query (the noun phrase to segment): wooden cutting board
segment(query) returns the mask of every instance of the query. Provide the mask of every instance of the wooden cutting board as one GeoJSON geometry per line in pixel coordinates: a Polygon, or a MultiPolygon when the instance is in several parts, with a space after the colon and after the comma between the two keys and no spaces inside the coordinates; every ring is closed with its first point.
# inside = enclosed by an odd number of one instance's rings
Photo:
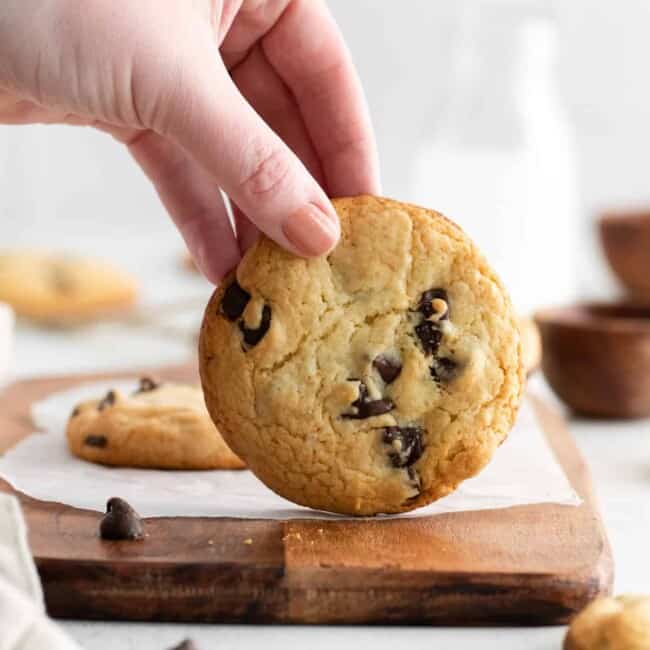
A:
{"type": "MultiPolygon", "coordinates": [[[[139,543],[101,541],[97,534],[100,514],[35,500],[19,494],[29,527],[30,543],[43,584],[49,614],[62,618],[176,621],[314,623],[561,624],[593,598],[610,590],[613,571],[611,553],[593,498],[588,472],[560,416],[536,400],[535,407],[557,457],[584,502],[579,508],[548,504],[487,511],[448,514],[427,518],[344,521],[280,521],[192,518],[159,518],[146,520],[147,539],[139,543]]],[[[108,378],[102,374],[18,382],[6,389],[0,397],[0,450],[6,449],[31,432],[28,408],[33,401],[82,381],[108,378]]],[[[168,379],[196,379],[196,369],[187,367],[145,373],[168,379]]],[[[0,482],[0,490],[12,492],[10,485],[0,482]]]]}

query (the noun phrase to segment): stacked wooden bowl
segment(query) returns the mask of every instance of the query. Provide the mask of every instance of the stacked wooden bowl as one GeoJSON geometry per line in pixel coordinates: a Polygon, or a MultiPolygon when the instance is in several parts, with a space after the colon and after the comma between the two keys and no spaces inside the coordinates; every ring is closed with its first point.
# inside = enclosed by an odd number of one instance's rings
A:
{"type": "Polygon", "coordinates": [[[602,245],[609,264],[625,289],[624,296],[618,301],[610,303],[588,303],[540,311],[535,318],[541,333],[543,351],[542,368],[549,383],[560,398],[576,412],[592,416],[630,418],[650,416],[650,211],[608,212],[600,218],[599,229],[602,245]]]}

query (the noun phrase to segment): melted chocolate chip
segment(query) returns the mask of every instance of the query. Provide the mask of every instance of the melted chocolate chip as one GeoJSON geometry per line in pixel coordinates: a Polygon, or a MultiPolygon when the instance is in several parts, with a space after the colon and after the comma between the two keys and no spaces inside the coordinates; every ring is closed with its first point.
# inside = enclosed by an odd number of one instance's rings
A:
{"type": "Polygon", "coordinates": [[[415,327],[415,331],[426,354],[431,355],[436,355],[442,339],[442,333],[435,323],[425,320],[415,327]]]}
{"type": "Polygon", "coordinates": [[[248,346],[255,346],[260,342],[267,332],[270,326],[271,320],[271,310],[269,306],[265,305],[262,312],[262,318],[259,327],[255,329],[250,329],[242,322],[239,323],[239,327],[243,335],[244,341],[248,346]]]}
{"type": "Polygon", "coordinates": [[[442,357],[434,359],[434,362],[430,368],[430,373],[433,379],[438,383],[447,383],[453,380],[457,376],[460,366],[456,361],[450,358],[442,357]]]}
{"type": "Polygon", "coordinates": [[[381,399],[363,403],[360,407],[358,407],[359,418],[365,418],[384,414],[390,411],[395,407],[392,401],[388,399],[381,399]]]}
{"type": "Polygon", "coordinates": [[[105,396],[99,403],[97,407],[98,410],[101,411],[110,406],[114,405],[116,399],[116,395],[114,391],[110,389],[105,396]]]}
{"type": "Polygon", "coordinates": [[[112,497],[107,503],[107,511],[100,523],[100,538],[108,540],[139,540],[144,537],[143,526],[140,518],[136,511],[125,501],[116,497],[112,497]]]}
{"type": "MultiPolygon", "coordinates": [[[[444,289],[436,288],[424,292],[421,297],[418,307],[418,311],[423,314],[426,319],[434,314],[434,310],[432,304],[431,304],[434,299],[438,299],[442,300],[449,305],[449,302],[447,293],[444,289]]],[[[440,320],[444,320],[448,318],[448,311],[440,317],[440,320]]]]}
{"type": "Polygon", "coordinates": [[[392,426],[384,428],[383,442],[391,447],[389,454],[389,458],[393,466],[399,468],[408,467],[414,464],[421,456],[423,452],[422,431],[419,427],[404,427],[392,426]]]}
{"type": "Polygon", "coordinates": [[[186,639],[183,641],[169,650],[198,650],[198,646],[190,639],[186,639]]]}
{"type": "Polygon", "coordinates": [[[86,436],[84,440],[84,444],[88,446],[99,448],[105,448],[108,444],[108,440],[106,436],[100,435],[91,435],[86,436]]]}
{"type": "Polygon", "coordinates": [[[152,391],[158,388],[161,385],[149,377],[142,377],[139,381],[139,385],[137,389],[133,394],[143,393],[152,391]]]}
{"type": "Polygon", "coordinates": [[[364,419],[375,416],[384,414],[390,411],[395,407],[393,403],[390,399],[369,400],[368,390],[364,382],[359,382],[359,397],[352,403],[352,407],[356,408],[356,412],[343,414],[343,417],[350,419],[364,419]]]}
{"type": "Polygon", "coordinates": [[[383,381],[387,384],[392,383],[400,374],[402,367],[400,362],[380,354],[374,359],[373,364],[374,368],[377,370],[383,381]]]}
{"type": "Polygon", "coordinates": [[[418,492],[418,494],[409,498],[412,499],[418,496],[421,489],[421,479],[419,474],[413,466],[407,468],[407,473],[409,480],[411,484],[418,492]]]}
{"type": "Polygon", "coordinates": [[[229,321],[234,321],[241,316],[251,297],[249,293],[244,290],[235,280],[225,291],[221,303],[221,311],[229,321]]]}
{"type": "Polygon", "coordinates": [[[78,406],[73,409],[73,410],[70,417],[75,417],[79,415],[81,411],[80,407],[78,406]]]}

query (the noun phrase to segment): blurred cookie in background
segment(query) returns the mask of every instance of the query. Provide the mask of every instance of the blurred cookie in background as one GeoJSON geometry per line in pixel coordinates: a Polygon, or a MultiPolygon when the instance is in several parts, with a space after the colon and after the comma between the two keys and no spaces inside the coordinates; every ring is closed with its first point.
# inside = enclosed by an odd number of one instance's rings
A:
{"type": "Polygon", "coordinates": [[[520,332],[520,337],[522,349],[522,360],[525,373],[529,375],[536,371],[541,366],[542,352],[542,347],[540,334],[537,326],[532,318],[520,316],[518,319],[520,332]]]}
{"type": "Polygon", "coordinates": [[[574,618],[568,630],[564,643],[564,650],[650,650],[650,597],[637,595],[625,595],[616,597],[599,598],[591,603],[574,618]]]}
{"type": "Polygon", "coordinates": [[[129,396],[113,389],[100,398],[79,404],[71,414],[66,431],[69,447],[73,454],[88,461],[111,466],[185,470],[242,469],[246,466],[230,449],[209,417],[200,387],[177,383],[158,383],[146,377],[140,380],[139,388],[129,396]]]}
{"type": "Polygon", "coordinates": [[[12,306],[17,315],[45,324],[60,325],[71,325],[94,320],[106,315],[124,311],[133,306],[137,297],[137,283],[131,276],[109,264],[96,260],[58,252],[27,250],[0,251],[0,300],[12,306]]]}

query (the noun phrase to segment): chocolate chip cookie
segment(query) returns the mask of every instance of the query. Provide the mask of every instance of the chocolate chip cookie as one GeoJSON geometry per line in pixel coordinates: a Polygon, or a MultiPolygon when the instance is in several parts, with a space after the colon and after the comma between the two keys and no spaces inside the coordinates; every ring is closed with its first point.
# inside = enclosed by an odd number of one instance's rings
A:
{"type": "Polygon", "coordinates": [[[200,371],[208,409],[230,446],[266,485],[289,500],[314,508],[358,515],[409,511],[451,493],[461,481],[481,471],[514,423],[523,383],[518,325],[504,288],[471,241],[456,225],[436,212],[382,198],[364,196],[333,201],[343,227],[340,243],[329,255],[310,260],[295,257],[264,237],[245,254],[236,272],[226,278],[207,306],[200,338],[200,371]]]}
{"type": "Polygon", "coordinates": [[[18,315],[42,322],[58,324],[72,324],[97,318],[105,314],[123,310],[133,305],[137,295],[136,283],[129,275],[107,264],[95,260],[52,252],[21,250],[0,252],[0,300],[9,303],[18,315]]]}
{"type": "Polygon", "coordinates": [[[75,407],[69,419],[66,431],[70,452],[85,460],[111,466],[193,470],[214,469],[241,469],[245,465],[227,446],[207,413],[200,387],[171,383],[159,384],[149,378],[142,378],[138,389],[132,395],[125,395],[115,390],[108,391],[101,399],[85,402],[75,407]]]}
{"type": "Polygon", "coordinates": [[[609,597],[596,599],[577,615],[572,621],[563,644],[564,650],[650,650],[650,597],[641,595],[623,595],[615,598],[609,597]]]}

